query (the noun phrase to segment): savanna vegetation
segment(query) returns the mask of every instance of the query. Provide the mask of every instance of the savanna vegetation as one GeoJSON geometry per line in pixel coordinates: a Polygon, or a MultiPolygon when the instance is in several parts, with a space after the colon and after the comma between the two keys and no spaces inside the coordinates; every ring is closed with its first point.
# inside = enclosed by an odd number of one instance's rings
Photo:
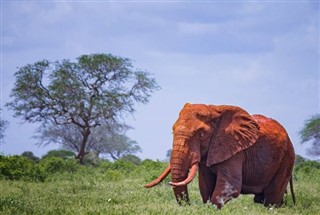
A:
{"type": "Polygon", "coordinates": [[[160,185],[148,190],[142,186],[157,177],[168,164],[164,162],[148,160],[141,161],[136,157],[129,159],[119,159],[114,162],[100,161],[93,163],[89,161],[86,165],[80,165],[75,158],[62,153],[52,153],[40,159],[32,159],[25,155],[17,156],[0,156],[0,214],[216,214],[320,214],[320,164],[315,161],[307,161],[301,158],[295,167],[294,178],[294,185],[297,204],[293,205],[290,192],[285,198],[285,204],[279,208],[266,208],[259,204],[253,203],[251,195],[242,195],[238,198],[233,200],[225,205],[222,210],[218,210],[210,204],[203,204],[200,197],[196,179],[190,184],[189,188],[191,201],[190,205],[179,206],[176,202],[171,189],[168,185],[169,177],[160,185]]]}

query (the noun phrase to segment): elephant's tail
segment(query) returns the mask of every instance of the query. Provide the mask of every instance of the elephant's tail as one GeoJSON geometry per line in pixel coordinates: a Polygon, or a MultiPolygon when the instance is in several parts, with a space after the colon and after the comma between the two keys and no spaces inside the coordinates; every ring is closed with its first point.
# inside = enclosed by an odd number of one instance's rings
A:
{"type": "Polygon", "coordinates": [[[296,204],[296,200],[293,187],[293,177],[291,177],[290,180],[289,184],[290,182],[290,189],[293,201],[294,205],[296,204]]]}

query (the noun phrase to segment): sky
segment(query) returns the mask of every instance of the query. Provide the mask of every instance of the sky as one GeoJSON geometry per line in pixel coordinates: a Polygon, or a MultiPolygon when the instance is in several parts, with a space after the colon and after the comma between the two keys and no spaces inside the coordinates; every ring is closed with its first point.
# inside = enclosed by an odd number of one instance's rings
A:
{"type": "Polygon", "coordinates": [[[67,59],[74,60],[82,54],[108,53],[131,59],[135,67],[152,73],[157,82],[161,86],[161,90],[153,94],[148,105],[136,105],[136,113],[126,118],[126,123],[135,128],[128,132],[128,136],[137,142],[142,149],[142,153],[136,154],[141,158],[164,160],[168,149],[172,148],[172,126],[185,103],[222,104],[240,106],[252,114],[259,113],[275,119],[285,127],[294,145],[296,153],[308,158],[305,150],[310,146],[300,144],[299,132],[302,128],[306,119],[320,112],[320,71],[319,18],[320,10],[318,1],[234,1],[119,1],[31,1],[1,0],[1,61],[0,86],[1,118],[10,122],[5,132],[5,137],[0,146],[0,154],[20,154],[25,151],[33,151],[35,155],[42,156],[49,150],[58,148],[57,144],[44,147],[36,146],[37,139],[32,138],[40,124],[24,123],[22,119],[13,117],[13,112],[6,109],[5,104],[11,100],[10,93],[15,81],[14,74],[19,67],[45,59],[52,61],[67,59]]]}

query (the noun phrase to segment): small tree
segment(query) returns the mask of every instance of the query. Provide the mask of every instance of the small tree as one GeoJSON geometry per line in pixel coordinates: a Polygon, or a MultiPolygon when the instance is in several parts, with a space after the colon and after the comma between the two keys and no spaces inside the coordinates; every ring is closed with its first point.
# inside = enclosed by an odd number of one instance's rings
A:
{"type": "Polygon", "coordinates": [[[92,129],[112,122],[116,122],[127,113],[133,114],[135,110],[134,107],[135,103],[140,103],[144,104],[148,103],[151,94],[159,88],[154,78],[151,78],[149,73],[138,69],[135,69],[129,59],[117,57],[109,54],[95,54],[91,55],[81,55],[75,63],[68,60],[58,61],[54,63],[44,60],[20,68],[15,74],[16,81],[10,96],[15,99],[6,105],[15,112],[15,117],[22,117],[26,122],[41,122],[43,127],[47,124],[56,125],[75,125],[81,134],[81,141],[79,150],[77,157],[82,164],[86,153],[85,151],[92,129]]]}
{"type": "Polygon", "coordinates": [[[309,119],[305,121],[305,124],[303,128],[300,132],[301,142],[302,144],[307,142],[312,141],[312,146],[307,152],[309,155],[315,157],[320,156],[320,114],[316,114],[309,119]]]}
{"type": "Polygon", "coordinates": [[[92,145],[92,150],[96,152],[96,153],[100,155],[104,155],[111,158],[111,159],[116,160],[120,159],[124,156],[128,155],[132,155],[142,151],[136,141],[132,140],[124,134],[122,133],[108,132],[104,132],[102,133],[103,130],[99,130],[97,135],[95,140],[95,144],[92,145]]]}
{"type": "Polygon", "coordinates": [[[166,161],[170,161],[172,150],[173,149],[169,149],[168,151],[167,149],[166,157],[166,161]]]}
{"type": "Polygon", "coordinates": [[[3,140],[4,136],[4,132],[7,127],[8,123],[8,121],[4,120],[2,117],[2,110],[0,107],[0,142],[3,140]]]}
{"type": "Polygon", "coordinates": [[[26,151],[22,153],[21,156],[28,158],[33,161],[36,162],[40,160],[39,157],[38,157],[33,154],[34,153],[30,151],[26,151]]]}
{"type": "MultiPolygon", "coordinates": [[[[111,124],[107,126],[101,126],[92,128],[90,136],[88,140],[85,150],[86,155],[90,153],[98,157],[101,155],[105,155],[112,158],[114,160],[116,160],[127,154],[132,154],[141,151],[140,147],[136,143],[125,136],[125,133],[130,127],[124,124],[111,124]]],[[[65,149],[73,151],[78,153],[81,147],[81,132],[76,126],[72,125],[59,125],[55,126],[53,125],[40,128],[38,131],[40,135],[34,137],[39,140],[38,144],[41,145],[56,144],[61,145],[65,149]]]]}
{"type": "Polygon", "coordinates": [[[300,155],[297,155],[296,153],[295,158],[295,165],[297,165],[306,161],[306,159],[300,155]]]}
{"type": "Polygon", "coordinates": [[[41,158],[44,159],[51,157],[56,157],[61,158],[65,160],[67,159],[74,158],[75,156],[74,152],[66,150],[61,149],[59,150],[51,150],[46,153],[48,154],[46,154],[41,158]]]}
{"type": "Polygon", "coordinates": [[[117,160],[123,157],[124,156],[135,154],[142,151],[136,141],[132,140],[128,137],[124,135],[116,135],[111,138],[112,142],[110,141],[105,150],[103,153],[109,154],[112,159],[117,160]]]}
{"type": "MultiPolygon", "coordinates": [[[[72,124],[68,125],[62,125],[46,124],[48,125],[43,126],[38,129],[38,134],[40,134],[33,137],[39,140],[37,141],[40,141],[36,143],[39,145],[44,145],[55,144],[59,145],[63,148],[77,153],[78,154],[80,152],[82,140],[81,130],[79,130],[78,126],[72,124]]],[[[91,133],[88,139],[88,143],[90,143],[90,140],[92,136],[92,134],[91,133]]],[[[86,144],[85,152],[88,153],[87,149],[89,144],[86,144]]]]}

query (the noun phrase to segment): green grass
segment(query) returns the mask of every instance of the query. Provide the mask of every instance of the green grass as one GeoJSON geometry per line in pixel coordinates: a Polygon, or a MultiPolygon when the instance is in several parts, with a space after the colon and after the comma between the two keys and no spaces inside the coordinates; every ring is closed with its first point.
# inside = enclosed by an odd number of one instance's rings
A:
{"type": "Polygon", "coordinates": [[[160,168],[156,170],[140,167],[130,172],[114,170],[107,170],[88,168],[82,168],[82,172],[72,173],[61,173],[55,174],[49,177],[43,182],[0,180],[0,214],[55,214],[164,214],[272,214],[320,214],[320,170],[304,172],[296,172],[295,189],[297,204],[293,205],[290,193],[286,198],[286,204],[280,208],[267,208],[253,202],[251,195],[242,195],[238,198],[232,200],[225,205],[222,210],[218,210],[210,204],[203,204],[201,200],[196,179],[190,184],[189,189],[191,202],[191,206],[178,206],[174,198],[172,190],[165,182],[151,189],[144,188],[143,185],[156,175],[161,172],[160,168]]]}

